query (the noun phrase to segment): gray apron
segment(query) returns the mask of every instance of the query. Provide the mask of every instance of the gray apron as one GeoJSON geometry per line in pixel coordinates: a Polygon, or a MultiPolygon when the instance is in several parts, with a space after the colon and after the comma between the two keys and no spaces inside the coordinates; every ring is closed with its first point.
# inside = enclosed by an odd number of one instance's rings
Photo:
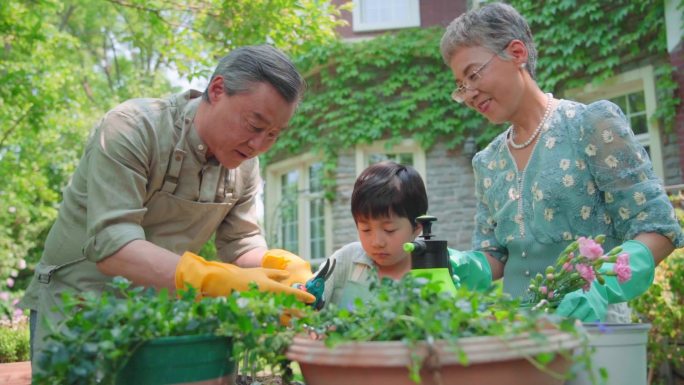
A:
{"type": "MultiPolygon", "coordinates": [[[[180,198],[174,195],[179,182],[182,163],[187,153],[183,146],[191,120],[183,117],[181,136],[174,148],[161,188],[152,195],[143,206],[147,209],[141,225],[144,229],[146,240],[156,245],[178,254],[188,251],[197,252],[211,237],[238,199],[235,189],[236,179],[236,170],[228,170],[224,173],[226,180],[217,187],[222,167],[210,167],[204,175],[200,187],[199,201],[192,201],[180,198]],[[217,195],[224,197],[222,202],[216,203],[217,195]]],[[[38,316],[35,334],[32,338],[34,351],[39,352],[44,348],[45,338],[49,330],[46,326],[46,320],[53,327],[59,324],[66,316],[61,309],[61,293],[65,291],[95,291],[102,292],[111,278],[101,273],[94,263],[81,256],[67,263],[51,264],[49,255],[45,255],[36,268],[34,282],[38,282],[38,316]]],[[[79,239],[71,239],[73,243],[79,239]]]]}

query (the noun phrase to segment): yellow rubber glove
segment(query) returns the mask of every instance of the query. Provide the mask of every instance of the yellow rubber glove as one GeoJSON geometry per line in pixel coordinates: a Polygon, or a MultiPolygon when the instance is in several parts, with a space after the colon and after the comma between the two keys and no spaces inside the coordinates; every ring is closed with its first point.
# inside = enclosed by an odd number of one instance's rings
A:
{"type": "Polygon", "coordinates": [[[288,251],[281,249],[269,249],[264,255],[261,266],[265,268],[284,270],[288,271],[290,274],[289,278],[284,279],[282,282],[290,286],[295,283],[299,283],[304,284],[313,277],[313,272],[312,274],[310,263],[304,260],[298,256],[288,251]]]}
{"type": "Polygon", "coordinates": [[[260,291],[275,292],[283,292],[294,295],[300,300],[309,304],[315,301],[314,296],[301,290],[291,287],[287,284],[281,283],[288,279],[290,274],[286,271],[274,269],[254,268],[241,268],[235,265],[219,262],[207,261],[201,257],[191,252],[184,252],[176,268],[175,277],[175,285],[177,289],[182,289],[189,285],[198,289],[202,295],[216,297],[229,295],[233,290],[244,291],[248,290],[251,282],[257,283],[260,291]]]}

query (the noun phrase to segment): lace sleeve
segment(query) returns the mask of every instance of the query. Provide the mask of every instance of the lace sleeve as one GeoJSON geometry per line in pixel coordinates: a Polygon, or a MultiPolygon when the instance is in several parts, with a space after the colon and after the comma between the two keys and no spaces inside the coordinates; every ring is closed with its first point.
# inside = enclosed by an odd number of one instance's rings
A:
{"type": "Polygon", "coordinates": [[[646,150],[637,141],[624,115],[617,105],[607,101],[600,101],[587,106],[583,116],[579,134],[579,150],[584,157],[598,187],[602,193],[605,204],[616,231],[623,239],[631,239],[641,232],[657,232],[667,237],[677,246],[682,245],[682,235],[672,207],[659,180],[656,176],[646,150]]]}

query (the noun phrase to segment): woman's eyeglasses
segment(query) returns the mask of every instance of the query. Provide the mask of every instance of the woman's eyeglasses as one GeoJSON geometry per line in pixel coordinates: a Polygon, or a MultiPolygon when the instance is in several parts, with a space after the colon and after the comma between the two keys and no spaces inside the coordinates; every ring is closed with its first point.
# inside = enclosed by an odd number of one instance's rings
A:
{"type": "Polygon", "coordinates": [[[483,64],[466,77],[466,79],[461,82],[457,83],[457,88],[450,94],[453,100],[459,103],[463,103],[465,99],[466,92],[476,90],[478,81],[482,78],[481,73],[486,67],[494,58],[497,54],[495,53],[483,64]]]}

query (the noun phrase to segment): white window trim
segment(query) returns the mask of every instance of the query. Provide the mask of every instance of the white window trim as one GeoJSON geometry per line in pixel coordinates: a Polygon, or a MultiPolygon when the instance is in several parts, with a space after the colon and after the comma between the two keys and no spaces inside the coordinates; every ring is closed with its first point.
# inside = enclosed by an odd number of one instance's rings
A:
{"type": "Polygon", "coordinates": [[[360,10],[362,0],[353,0],[353,7],[352,11],[353,21],[352,26],[354,32],[359,32],[383,30],[406,28],[420,26],[420,13],[419,0],[408,0],[409,10],[409,18],[403,21],[399,21],[383,23],[363,23],[361,20],[360,10]]]}
{"type": "Polygon", "coordinates": [[[647,120],[648,130],[648,134],[636,135],[641,143],[650,147],[651,161],[656,174],[662,181],[664,178],[663,157],[659,123],[657,120],[652,118],[657,106],[655,78],[653,66],[649,65],[644,67],[626,72],[615,76],[597,85],[589,84],[581,88],[570,90],[567,93],[569,97],[585,103],[590,101],[613,98],[613,97],[637,91],[643,91],[644,93],[647,120]]]}
{"type": "Polygon", "coordinates": [[[369,145],[365,144],[358,144],[355,151],[356,165],[356,175],[358,176],[366,167],[369,155],[375,153],[411,153],[413,156],[413,166],[423,179],[425,185],[427,186],[426,157],[424,149],[412,139],[403,139],[402,141],[389,147],[388,145],[389,141],[385,140],[375,142],[369,145]]]}
{"type": "MultiPolygon", "coordinates": [[[[311,164],[321,161],[322,157],[308,153],[271,164],[266,167],[265,210],[265,231],[267,236],[271,235],[275,228],[276,209],[282,197],[281,193],[281,175],[298,168],[300,175],[298,191],[307,190],[309,185],[309,176],[308,169],[311,164]]],[[[305,194],[298,194],[298,238],[299,250],[288,250],[307,260],[311,260],[309,220],[310,216],[310,209],[305,194]]],[[[325,254],[329,256],[332,252],[332,210],[330,202],[326,199],[324,203],[325,229],[325,254]]]]}

